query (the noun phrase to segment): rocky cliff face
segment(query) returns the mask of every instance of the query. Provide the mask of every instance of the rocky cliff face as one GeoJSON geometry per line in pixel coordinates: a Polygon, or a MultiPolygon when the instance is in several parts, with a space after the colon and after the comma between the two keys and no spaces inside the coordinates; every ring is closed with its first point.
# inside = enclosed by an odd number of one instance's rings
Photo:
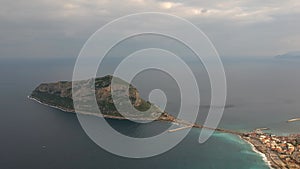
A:
{"type": "MultiPolygon", "coordinates": [[[[75,112],[73,103],[72,94],[72,82],[64,81],[53,83],[43,83],[38,86],[32,93],[30,97],[35,99],[45,104],[57,107],[66,111],[71,112],[75,112]]],[[[88,80],[80,81],[81,82],[89,85],[93,82],[95,82],[95,90],[94,90],[98,107],[103,115],[109,116],[122,117],[122,116],[117,110],[114,104],[111,93],[112,88],[111,86],[112,76],[108,75],[100,78],[96,78],[95,81],[88,80]]],[[[153,118],[168,119],[170,120],[174,118],[162,111],[154,105],[149,109],[152,105],[150,102],[146,101],[141,98],[137,89],[130,84],[119,79],[124,83],[129,85],[129,96],[128,96],[132,105],[140,113],[132,113],[135,111],[127,111],[126,117],[143,118],[153,118]]],[[[127,88],[121,84],[114,88],[114,90],[120,91],[121,94],[127,88]]],[[[88,101],[85,101],[86,105],[82,105],[88,107],[88,101]]],[[[115,101],[117,105],[118,104],[122,104],[121,102],[115,101]]],[[[87,113],[96,113],[91,110],[91,111],[87,113]]]]}

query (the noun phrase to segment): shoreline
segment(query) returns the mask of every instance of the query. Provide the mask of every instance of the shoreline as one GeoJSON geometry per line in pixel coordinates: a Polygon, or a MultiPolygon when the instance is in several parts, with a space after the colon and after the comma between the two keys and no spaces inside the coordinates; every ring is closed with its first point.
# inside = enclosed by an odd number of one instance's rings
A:
{"type": "Polygon", "coordinates": [[[145,119],[137,118],[129,118],[117,116],[98,114],[86,112],[77,112],[69,110],[67,110],[63,108],[51,105],[43,102],[33,97],[29,96],[27,96],[27,98],[34,101],[46,106],[48,106],[52,108],[60,110],[66,113],[72,113],[78,115],[78,114],[82,115],[86,115],[98,117],[110,119],[121,120],[127,120],[144,121],[162,121],[169,122],[171,123],[179,126],[181,124],[177,122],[179,121],[173,121],[166,119],[151,119],[143,118],[145,119]]]}
{"type": "Polygon", "coordinates": [[[252,150],[253,151],[259,155],[260,156],[261,156],[266,165],[271,169],[276,169],[272,167],[272,162],[271,160],[267,158],[266,154],[265,154],[261,152],[257,149],[256,148],[254,144],[253,144],[249,141],[245,139],[240,136],[239,137],[239,138],[248,144],[249,144],[252,150]]]}
{"type": "Polygon", "coordinates": [[[33,97],[29,96],[26,97],[29,99],[35,101],[43,105],[48,106],[53,108],[58,109],[64,112],[69,113],[76,113],[74,112],[65,110],[65,109],[55,106],[44,103],[33,97]]]}

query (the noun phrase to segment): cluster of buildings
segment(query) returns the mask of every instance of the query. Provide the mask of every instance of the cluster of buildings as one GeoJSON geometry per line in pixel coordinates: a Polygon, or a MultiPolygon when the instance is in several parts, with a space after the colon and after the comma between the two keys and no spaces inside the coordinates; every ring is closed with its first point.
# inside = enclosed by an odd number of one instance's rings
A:
{"type": "Polygon", "coordinates": [[[297,151],[297,146],[299,146],[298,149],[299,151],[300,145],[293,145],[290,140],[289,137],[283,137],[279,138],[273,135],[260,135],[259,139],[265,146],[269,148],[273,151],[276,151],[281,154],[292,155],[293,151],[294,153],[296,149],[297,151]]]}
{"type": "Polygon", "coordinates": [[[276,136],[271,134],[267,134],[262,132],[259,130],[252,133],[251,134],[252,138],[253,136],[256,138],[262,143],[269,149],[273,151],[278,153],[278,156],[282,159],[287,160],[285,161],[293,160],[298,163],[300,164],[300,135],[280,136],[276,136]]]}

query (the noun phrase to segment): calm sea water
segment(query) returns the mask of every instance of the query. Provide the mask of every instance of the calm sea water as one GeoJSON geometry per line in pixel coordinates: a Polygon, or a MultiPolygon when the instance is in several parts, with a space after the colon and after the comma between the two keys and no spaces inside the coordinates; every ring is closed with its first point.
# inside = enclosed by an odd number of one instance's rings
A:
{"type": "MultiPolygon", "coordinates": [[[[231,169],[235,168],[242,169],[259,169],[268,168],[260,156],[252,151],[250,146],[235,136],[226,134],[216,133],[204,144],[197,143],[200,130],[193,129],[183,142],[171,150],[161,155],[145,159],[129,159],[116,156],[105,151],[92,142],[84,132],[79,123],[75,114],[67,113],[41,105],[26,98],[39,83],[71,79],[72,71],[75,60],[70,59],[46,60],[23,60],[1,59],[0,64],[0,93],[0,131],[1,135],[0,144],[0,168],[6,169],[23,168],[39,169],[44,168],[80,169],[85,168],[96,169],[127,169],[140,168],[151,169],[155,168],[162,169],[170,168],[175,169],[231,169]]],[[[234,107],[226,109],[220,126],[238,130],[249,130],[259,127],[271,127],[274,132],[287,133],[299,131],[299,123],[288,124],[284,121],[290,118],[300,116],[300,91],[299,68],[296,62],[270,60],[233,60],[224,61],[228,80],[228,103],[234,107]]],[[[158,123],[144,125],[138,125],[125,121],[109,120],[112,125],[126,133],[138,136],[159,131],[166,124],[158,123]]],[[[149,90],[156,87],[154,82],[145,82],[145,77],[153,76],[154,72],[146,72],[133,82],[141,90],[142,96],[146,96],[149,90]]],[[[176,89],[176,86],[169,86],[172,79],[163,74],[154,75],[162,79],[159,87],[169,89],[176,89]]],[[[204,86],[204,97],[198,121],[202,122],[205,117],[206,106],[209,95],[204,86]]],[[[167,107],[168,111],[176,112],[178,100],[171,99],[167,107]]],[[[179,94],[170,90],[166,95],[175,96],[179,94]]]]}

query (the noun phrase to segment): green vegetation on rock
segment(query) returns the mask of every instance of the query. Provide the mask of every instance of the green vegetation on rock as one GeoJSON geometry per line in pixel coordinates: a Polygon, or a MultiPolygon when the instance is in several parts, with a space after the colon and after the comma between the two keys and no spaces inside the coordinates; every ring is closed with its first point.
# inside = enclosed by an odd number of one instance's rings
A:
{"type": "MultiPolygon", "coordinates": [[[[93,91],[94,92],[99,109],[103,115],[113,116],[118,117],[123,117],[117,110],[115,104],[118,104],[126,114],[126,117],[143,118],[155,118],[159,117],[164,118],[174,118],[166,113],[161,111],[158,107],[145,100],[141,98],[137,89],[130,84],[119,78],[114,78],[115,82],[117,83],[117,87],[113,89],[117,94],[120,93],[120,96],[115,100],[112,99],[111,89],[112,91],[111,83],[113,76],[108,75],[103,77],[94,79],[94,82],[92,79],[79,81],[77,82],[84,85],[89,89],[87,93],[82,98],[84,99],[79,101],[81,106],[78,109],[91,114],[98,112],[89,107],[91,102],[87,98],[85,101],[86,96],[93,95],[93,91]],[[123,100],[129,98],[131,104],[130,108],[122,106],[123,100]],[[129,86],[129,97],[126,93],[125,95],[127,87],[129,86]],[[95,89],[91,90],[93,86],[91,82],[95,83],[94,85],[95,89]],[[132,109],[133,106],[136,109],[132,109]]],[[[72,82],[64,81],[53,83],[44,83],[39,85],[32,93],[30,97],[35,99],[47,105],[54,106],[69,112],[75,112],[73,104],[72,91],[72,82]]]]}

